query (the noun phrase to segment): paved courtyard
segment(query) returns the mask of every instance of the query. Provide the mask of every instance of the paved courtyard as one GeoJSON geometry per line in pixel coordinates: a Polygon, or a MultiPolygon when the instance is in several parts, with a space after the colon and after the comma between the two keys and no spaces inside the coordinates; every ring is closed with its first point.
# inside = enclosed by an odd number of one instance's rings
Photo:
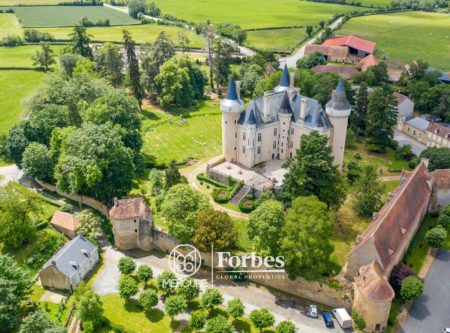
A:
{"type": "Polygon", "coordinates": [[[443,329],[450,326],[450,251],[446,250],[440,250],[425,280],[425,290],[422,296],[417,299],[413,304],[405,321],[400,329],[400,333],[423,333],[427,332],[434,333],[441,333],[443,329]]]}
{"type": "Polygon", "coordinates": [[[419,156],[422,152],[424,150],[428,147],[401,132],[396,129],[395,132],[394,136],[394,140],[397,141],[400,146],[411,145],[412,149],[412,152],[417,156],[419,156]]]}

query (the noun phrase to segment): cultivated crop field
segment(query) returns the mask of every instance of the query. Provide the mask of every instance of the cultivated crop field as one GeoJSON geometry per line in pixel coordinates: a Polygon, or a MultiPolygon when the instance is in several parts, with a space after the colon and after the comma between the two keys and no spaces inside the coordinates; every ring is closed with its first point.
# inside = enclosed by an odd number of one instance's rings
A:
{"type": "MultiPolygon", "coordinates": [[[[118,42],[122,41],[123,29],[127,30],[131,33],[134,40],[139,43],[144,43],[153,42],[157,37],[161,31],[165,31],[167,36],[176,44],[178,44],[178,35],[180,31],[185,30],[190,42],[189,47],[200,48],[205,44],[202,37],[189,30],[178,27],[170,26],[165,26],[153,24],[148,24],[146,25],[118,26],[114,27],[97,27],[87,28],[88,33],[92,36],[91,38],[96,41],[103,41],[118,42]]],[[[48,32],[54,36],[57,40],[65,40],[69,39],[68,35],[72,32],[73,28],[69,27],[63,27],[59,28],[40,28],[37,30],[48,32]]]]}
{"type": "Polygon", "coordinates": [[[300,41],[302,41],[306,37],[305,28],[294,28],[290,29],[279,29],[263,30],[247,31],[247,38],[246,42],[251,45],[259,49],[272,50],[286,51],[290,51],[298,45],[300,41]]]}
{"type": "Polygon", "coordinates": [[[33,71],[3,70],[0,73],[0,134],[8,133],[6,132],[22,118],[24,110],[24,103],[26,98],[40,87],[46,75],[42,72],[33,71]]]}
{"type": "Polygon", "coordinates": [[[27,5],[56,5],[60,3],[71,2],[73,2],[73,0],[0,0],[0,6],[6,6],[27,5]]]}
{"type": "Polygon", "coordinates": [[[22,29],[19,22],[14,14],[0,14],[0,39],[6,36],[11,35],[17,35],[21,36],[22,34],[22,29]]]}
{"type": "MultiPolygon", "coordinates": [[[[0,47],[0,67],[32,67],[33,63],[32,57],[36,52],[40,48],[39,45],[26,45],[28,46],[8,47],[0,47]]],[[[52,45],[51,48],[54,52],[56,59],[56,61],[60,51],[64,47],[60,45],[52,45]]]]}
{"type": "Polygon", "coordinates": [[[91,21],[95,23],[99,20],[104,20],[109,19],[111,25],[126,25],[139,24],[139,21],[122,12],[101,6],[27,6],[23,7],[13,7],[15,13],[24,27],[56,27],[73,26],[77,24],[83,17],[87,17],[91,21]]]}
{"type": "Polygon", "coordinates": [[[377,42],[377,54],[380,56],[385,55],[387,59],[398,59],[406,63],[416,59],[421,59],[426,61],[432,66],[440,68],[447,71],[450,70],[450,15],[446,14],[419,12],[403,12],[401,13],[368,16],[353,18],[343,26],[344,27],[335,34],[343,35],[350,34],[356,34],[364,38],[377,42]]]}

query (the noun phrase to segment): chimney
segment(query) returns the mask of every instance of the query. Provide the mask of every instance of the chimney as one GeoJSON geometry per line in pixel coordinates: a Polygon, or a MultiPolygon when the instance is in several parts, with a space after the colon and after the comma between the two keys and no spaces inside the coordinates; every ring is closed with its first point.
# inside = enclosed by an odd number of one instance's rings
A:
{"type": "Polygon", "coordinates": [[[56,266],[56,261],[54,260],[52,260],[51,263],[53,266],[56,266]]]}
{"type": "Polygon", "coordinates": [[[114,206],[116,206],[116,208],[119,204],[117,197],[114,197],[114,206]]]}
{"type": "Polygon", "coordinates": [[[308,101],[304,98],[301,99],[300,112],[300,119],[304,121],[306,116],[306,108],[307,106],[306,101],[308,101]]]}
{"type": "Polygon", "coordinates": [[[236,86],[236,90],[238,98],[240,99],[241,87],[241,82],[240,80],[235,82],[236,86]]]}
{"type": "Polygon", "coordinates": [[[269,116],[269,93],[267,92],[265,92],[263,98],[263,114],[264,120],[268,120],[269,116]]]}
{"type": "Polygon", "coordinates": [[[290,88],[289,92],[290,92],[289,96],[292,101],[292,99],[295,91],[294,90],[294,81],[295,73],[290,73],[290,88]]]}

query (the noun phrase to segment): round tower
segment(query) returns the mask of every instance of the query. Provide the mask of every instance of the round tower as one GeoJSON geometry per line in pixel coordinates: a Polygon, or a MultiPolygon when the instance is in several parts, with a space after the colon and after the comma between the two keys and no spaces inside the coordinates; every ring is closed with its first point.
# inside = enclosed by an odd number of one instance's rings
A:
{"type": "Polygon", "coordinates": [[[334,158],[334,162],[342,171],[342,167],[344,158],[344,153],[348,120],[351,110],[351,106],[347,100],[343,80],[340,79],[331,99],[326,106],[326,113],[333,127],[331,136],[332,154],[334,158]]]}
{"type": "Polygon", "coordinates": [[[285,65],[283,69],[282,75],[279,84],[274,89],[275,92],[289,91],[290,87],[290,77],[288,69],[286,65],[285,65]]]}
{"type": "Polygon", "coordinates": [[[285,91],[282,102],[279,109],[278,114],[280,125],[279,124],[280,134],[280,159],[284,160],[289,157],[288,151],[289,152],[290,135],[290,131],[292,114],[292,110],[289,99],[287,91],[285,91]]]}
{"type": "Polygon", "coordinates": [[[233,78],[231,78],[228,89],[226,98],[220,102],[220,109],[222,112],[222,153],[226,161],[231,162],[237,162],[237,122],[243,109],[243,102],[240,98],[239,90],[236,89],[236,84],[233,78]]]}

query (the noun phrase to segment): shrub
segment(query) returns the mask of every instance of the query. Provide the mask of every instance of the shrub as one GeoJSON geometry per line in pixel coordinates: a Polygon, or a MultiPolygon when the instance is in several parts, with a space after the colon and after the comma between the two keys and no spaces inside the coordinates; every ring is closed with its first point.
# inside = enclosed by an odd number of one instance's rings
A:
{"type": "Polygon", "coordinates": [[[354,309],[352,311],[352,318],[357,328],[362,331],[365,329],[366,325],[366,323],[363,317],[354,309]]]}
{"type": "Polygon", "coordinates": [[[220,203],[225,203],[229,201],[230,200],[230,196],[229,192],[225,189],[219,188],[215,188],[212,195],[215,202],[220,203]]]}
{"type": "Polygon", "coordinates": [[[228,188],[228,186],[220,182],[206,176],[202,173],[201,173],[197,175],[197,179],[200,181],[203,181],[220,188],[228,188]]]}
{"type": "Polygon", "coordinates": [[[445,214],[441,213],[438,218],[437,221],[437,223],[446,229],[450,226],[450,216],[449,216],[445,214]]]}
{"type": "Polygon", "coordinates": [[[448,234],[447,232],[442,225],[438,225],[430,230],[426,233],[425,238],[431,247],[436,248],[440,248],[445,244],[448,234]]]}
{"type": "Polygon", "coordinates": [[[240,201],[239,202],[239,209],[243,212],[248,213],[254,210],[255,208],[255,203],[253,200],[245,198],[240,201]]]}
{"type": "Polygon", "coordinates": [[[33,29],[26,29],[24,33],[24,38],[27,42],[36,43],[42,41],[52,41],[55,39],[54,38],[51,34],[47,32],[43,32],[33,29]]]}
{"type": "Polygon", "coordinates": [[[24,43],[21,37],[14,35],[8,35],[10,36],[3,37],[3,38],[0,43],[1,46],[5,46],[10,47],[23,45],[24,43]]]}
{"type": "Polygon", "coordinates": [[[129,257],[123,257],[119,259],[118,267],[120,272],[123,274],[127,275],[133,273],[136,268],[136,265],[134,261],[129,257]]]}
{"type": "Polygon", "coordinates": [[[231,200],[236,194],[242,187],[244,183],[242,181],[237,183],[236,183],[230,192],[229,196],[231,200]]]}
{"type": "Polygon", "coordinates": [[[409,276],[402,281],[401,286],[400,294],[403,299],[407,300],[411,300],[415,299],[421,295],[423,293],[424,287],[423,283],[415,276],[409,276]]]}

